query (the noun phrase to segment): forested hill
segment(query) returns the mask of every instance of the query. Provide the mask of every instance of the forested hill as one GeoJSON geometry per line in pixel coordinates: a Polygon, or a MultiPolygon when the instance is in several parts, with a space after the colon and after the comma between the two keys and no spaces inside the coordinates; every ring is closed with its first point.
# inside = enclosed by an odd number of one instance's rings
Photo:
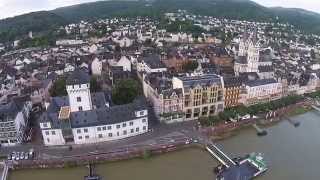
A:
{"type": "Polygon", "coordinates": [[[108,17],[113,16],[149,16],[158,17],[161,13],[173,11],[180,9],[188,10],[190,12],[203,15],[209,15],[213,16],[244,20],[269,21],[274,21],[287,22],[296,26],[305,31],[320,34],[320,15],[315,13],[299,9],[275,8],[267,8],[251,1],[247,0],[137,0],[137,1],[114,0],[112,1],[101,1],[60,8],[48,12],[44,11],[27,14],[8,19],[0,20],[0,41],[4,38],[12,38],[12,36],[25,34],[31,30],[35,32],[48,30],[70,22],[76,22],[83,19],[88,20],[108,17]],[[6,37],[2,35],[6,33],[6,37]]]}

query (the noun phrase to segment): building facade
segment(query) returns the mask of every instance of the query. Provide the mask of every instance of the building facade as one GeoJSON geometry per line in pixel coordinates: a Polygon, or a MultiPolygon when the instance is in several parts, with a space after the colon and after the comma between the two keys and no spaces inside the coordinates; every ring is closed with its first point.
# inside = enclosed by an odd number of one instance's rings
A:
{"type": "Polygon", "coordinates": [[[122,105],[109,107],[109,103],[106,101],[105,94],[101,92],[91,94],[90,91],[89,77],[86,73],[76,70],[67,80],[67,85],[68,97],[53,97],[46,111],[42,116],[40,120],[40,126],[42,133],[44,144],[48,146],[57,145],[63,145],[68,143],[81,144],[94,143],[122,139],[138,135],[148,131],[148,112],[145,100],[142,98],[135,99],[133,103],[122,105]]]}
{"type": "Polygon", "coordinates": [[[186,120],[193,120],[197,119],[202,116],[206,117],[216,115],[224,110],[224,83],[222,77],[214,74],[210,74],[208,75],[195,76],[185,77],[174,77],[172,81],[173,83],[173,88],[176,89],[181,88],[183,92],[184,98],[184,108],[185,116],[186,120]]]}

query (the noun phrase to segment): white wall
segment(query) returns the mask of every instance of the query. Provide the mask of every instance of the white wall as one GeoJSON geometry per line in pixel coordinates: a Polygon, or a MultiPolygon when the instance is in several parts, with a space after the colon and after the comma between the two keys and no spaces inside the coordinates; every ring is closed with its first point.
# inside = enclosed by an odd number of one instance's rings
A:
{"type": "Polygon", "coordinates": [[[65,140],[62,134],[62,130],[60,129],[45,129],[47,130],[42,130],[43,141],[46,146],[59,145],[63,145],[65,144],[65,140]]]}
{"type": "Polygon", "coordinates": [[[145,117],[144,118],[140,118],[130,121],[110,125],[96,126],[92,127],[76,128],[71,131],[73,131],[74,139],[75,144],[81,144],[94,143],[106,141],[116,140],[134,136],[144,133],[148,131],[148,119],[149,118],[145,117]]]}
{"type": "Polygon", "coordinates": [[[92,110],[92,104],[90,92],[90,85],[88,84],[83,84],[81,85],[67,86],[67,89],[69,100],[71,111],[71,112],[75,112],[79,111],[79,107],[82,107],[82,111],[85,111],[92,110]],[[80,97],[81,101],[78,102],[78,97],[80,97]]]}

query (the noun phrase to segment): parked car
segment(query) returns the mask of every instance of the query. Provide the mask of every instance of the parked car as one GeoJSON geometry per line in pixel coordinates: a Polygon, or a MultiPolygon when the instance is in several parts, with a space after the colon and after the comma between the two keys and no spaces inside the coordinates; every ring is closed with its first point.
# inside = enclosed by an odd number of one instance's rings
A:
{"type": "Polygon", "coordinates": [[[7,160],[12,160],[12,155],[10,154],[8,154],[7,160]]]}
{"type": "Polygon", "coordinates": [[[25,156],[23,151],[22,153],[21,151],[20,156],[20,160],[23,160],[25,156]]]}

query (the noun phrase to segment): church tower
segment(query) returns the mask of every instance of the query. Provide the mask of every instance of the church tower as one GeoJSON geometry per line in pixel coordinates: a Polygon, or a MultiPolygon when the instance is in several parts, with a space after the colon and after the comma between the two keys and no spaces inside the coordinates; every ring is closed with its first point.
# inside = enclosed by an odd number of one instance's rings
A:
{"type": "Polygon", "coordinates": [[[91,96],[90,91],[90,76],[86,73],[80,70],[81,69],[76,69],[68,78],[66,84],[71,112],[84,111],[88,111],[93,109],[92,106],[91,96]]]}

